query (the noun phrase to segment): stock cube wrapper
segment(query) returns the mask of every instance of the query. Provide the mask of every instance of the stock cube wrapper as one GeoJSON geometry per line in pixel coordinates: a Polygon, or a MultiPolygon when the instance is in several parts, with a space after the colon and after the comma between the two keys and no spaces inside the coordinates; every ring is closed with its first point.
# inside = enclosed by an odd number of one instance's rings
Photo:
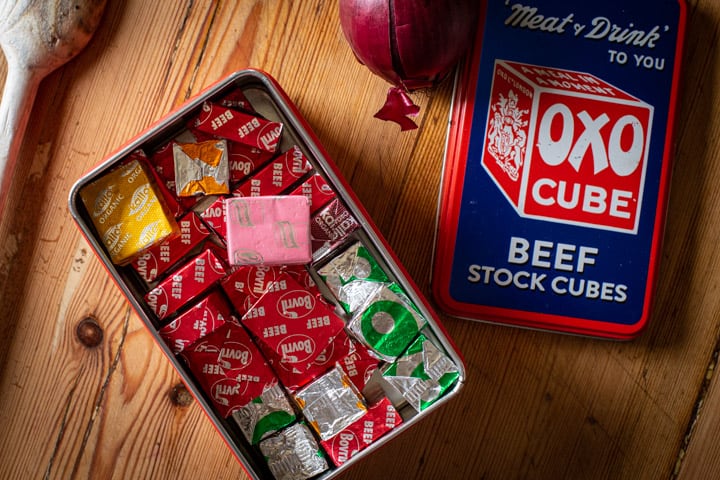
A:
{"type": "Polygon", "coordinates": [[[362,417],[367,413],[367,407],[362,397],[344,372],[339,367],[335,367],[325,374],[294,394],[294,398],[307,420],[322,440],[327,440],[334,436],[362,417]]]}
{"type": "Polygon", "coordinates": [[[202,252],[183,265],[145,294],[144,299],[148,306],[159,319],[167,318],[194,299],[206,292],[226,275],[226,268],[223,262],[219,257],[218,249],[209,244],[202,252]]]}
{"type": "Polygon", "coordinates": [[[345,322],[334,313],[334,309],[319,296],[303,287],[289,273],[283,273],[278,278],[244,315],[242,319],[243,324],[255,337],[259,346],[275,369],[282,382],[286,385],[303,385],[314,377],[313,364],[344,330],[345,322]]]}
{"type": "Polygon", "coordinates": [[[227,224],[227,216],[225,198],[224,196],[219,196],[208,206],[200,214],[201,217],[214,233],[224,241],[226,240],[227,224]]]}
{"type": "Polygon", "coordinates": [[[459,370],[452,360],[422,333],[395,362],[383,370],[382,374],[385,380],[396,389],[413,408],[419,412],[425,409],[441,397],[443,393],[459,379],[459,370]]]}
{"type": "Polygon", "coordinates": [[[202,132],[218,136],[275,154],[278,147],[283,128],[282,123],[270,121],[259,117],[235,110],[210,102],[204,102],[202,111],[194,122],[192,126],[202,132]]]}
{"type": "Polygon", "coordinates": [[[361,343],[352,339],[348,336],[345,336],[347,344],[346,349],[348,353],[340,358],[337,362],[359,391],[363,391],[380,364],[380,360],[366,347],[361,343]]]}
{"type": "Polygon", "coordinates": [[[289,425],[296,420],[295,412],[281,385],[277,384],[265,391],[246,405],[232,413],[232,417],[238,425],[246,439],[255,446],[263,439],[289,425]]]}
{"type": "Polygon", "coordinates": [[[310,220],[309,200],[303,196],[262,196],[260,197],[233,197],[225,199],[226,213],[226,237],[229,261],[233,265],[251,265],[255,264],[272,265],[287,265],[308,263],[312,259],[309,224],[310,220]]]}
{"type": "Polygon", "coordinates": [[[333,340],[331,344],[318,354],[308,368],[300,375],[290,375],[286,374],[282,375],[282,379],[285,386],[289,391],[297,391],[310,381],[322,375],[352,353],[352,349],[353,345],[347,335],[341,330],[333,340]]]}
{"type": "Polygon", "coordinates": [[[304,195],[311,201],[311,212],[314,212],[334,199],[336,195],[334,191],[321,175],[316,173],[309,178],[289,194],[294,195],[304,195]]]}
{"type": "Polygon", "coordinates": [[[181,354],[218,412],[223,417],[228,417],[277,384],[278,379],[246,331],[233,319],[184,350],[181,354]]]}
{"type": "Polygon", "coordinates": [[[253,147],[249,147],[240,143],[228,141],[228,152],[230,172],[230,181],[233,186],[245,180],[258,169],[272,158],[274,154],[253,147]]]}
{"type": "Polygon", "coordinates": [[[186,348],[223,325],[232,317],[230,306],[219,291],[213,291],[199,302],[159,329],[158,333],[174,353],[178,354],[186,348]]]}
{"type": "Polygon", "coordinates": [[[355,314],[348,324],[348,330],[381,359],[390,362],[399,356],[417,336],[427,323],[426,319],[420,314],[416,307],[407,297],[400,287],[396,284],[380,284],[380,286],[365,302],[364,307],[355,314]]]}
{"type": "Polygon", "coordinates": [[[268,464],[269,469],[276,480],[304,480],[315,476],[327,470],[329,466],[319,446],[312,433],[304,423],[297,423],[262,441],[259,445],[260,449],[268,464]]]}
{"type": "Polygon", "coordinates": [[[132,261],[132,267],[145,282],[149,284],[155,281],[177,264],[193,249],[209,237],[210,232],[197,214],[191,211],[178,220],[179,230],[179,235],[172,236],[161,243],[154,246],[143,253],[132,261]]]}
{"type": "Polygon", "coordinates": [[[188,143],[173,143],[173,151],[176,193],[178,197],[190,197],[200,195],[212,195],[229,194],[230,175],[227,142],[223,140],[209,140],[200,142],[188,143]]]}
{"type": "Polygon", "coordinates": [[[354,313],[370,297],[380,288],[381,284],[390,282],[389,278],[382,268],[367,249],[361,242],[356,242],[340,254],[333,258],[325,265],[318,269],[318,273],[340,304],[348,314],[354,313]]]}
{"type": "Polygon", "coordinates": [[[250,265],[236,267],[227,277],[221,281],[221,286],[238,313],[244,315],[257,301],[280,277],[284,272],[284,268],[280,266],[250,265]]]}
{"type": "Polygon", "coordinates": [[[376,403],[369,406],[367,414],[351,424],[339,433],[328,440],[322,441],[321,444],[334,464],[338,466],[343,464],[359,452],[371,444],[379,438],[402,423],[402,418],[388,398],[384,397],[376,403]]]}
{"type": "Polygon", "coordinates": [[[128,263],[139,254],[169,237],[178,231],[177,223],[167,210],[161,197],[156,190],[151,178],[137,159],[133,159],[99,178],[81,190],[80,195],[101,240],[114,264],[121,265],[128,263]]]}
{"type": "Polygon", "coordinates": [[[295,145],[275,158],[269,164],[265,165],[253,174],[251,178],[243,182],[233,190],[233,195],[251,197],[277,195],[287,190],[313,169],[312,165],[299,147],[295,145]]]}
{"type": "Polygon", "coordinates": [[[357,220],[340,200],[337,198],[313,214],[311,225],[311,233],[313,257],[316,261],[324,257],[344,242],[352,232],[361,227],[357,220]]]}

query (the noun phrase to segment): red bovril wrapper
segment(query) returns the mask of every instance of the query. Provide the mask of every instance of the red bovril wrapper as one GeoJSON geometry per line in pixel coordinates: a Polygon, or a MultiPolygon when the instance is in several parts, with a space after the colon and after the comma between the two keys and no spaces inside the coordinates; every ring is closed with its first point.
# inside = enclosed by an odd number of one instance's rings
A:
{"type": "Polygon", "coordinates": [[[272,159],[273,154],[257,148],[251,147],[235,142],[229,141],[228,145],[230,176],[231,184],[235,185],[245,180],[262,166],[272,159]]]}
{"type": "Polygon", "coordinates": [[[251,103],[240,89],[235,89],[220,99],[217,103],[221,106],[237,110],[241,110],[251,114],[257,114],[251,103]]]}
{"type": "Polygon", "coordinates": [[[338,363],[358,390],[362,391],[365,387],[375,371],[379,368],[380,360],[376,357],[361,343],[353,340],[348,335],[347,340],[349,352],[338,360],[338,363]]]}
{"type": "Polygon", "coordinates": [[[320,443],[335,465],[340,466],[383,435],[402,423],[402,418],[392,404],[386,397],[369,407],[367,413],[358,420],[328,440],[322,441],[320,443]]]}
{"type": "Polygon", "coordinates": [[[221,282],[221,286],[235,308],[241,315],[247,312],[252,305],[256,302],[272,283],[276,281],[282,272],[280,267],[275,266],[255,265],[239,266],[221,282]]]}
{"type": "Polygon", "coordinates": [[[178,221],[180,233],[147,251],[134,260],[131,265],[144,281],[149,284],[153,282],[172,267],[180,262],[189,252],[207,238],[211,233],[196,213],[190,211],[178,221]]]}
{"type": "Polygon", "coordinates": [[[303,265],[283,266],[251,265],[239,266],[222,281],[221,285],[236,310],[241,314],[246,313],[257,301],[268,288],[284,273],[289,274],[305,289],[315,294],[320,292],[307,269],[303,265]]]}
{"type": "Polygon", "coordinates": [[[293,384],[304,383],[298,380],[297,375],[305,376],[315,360],[333,341],[343,331],[344,321],[334,313],[332,306],[326,303],[321,295],[315,294],[302,287],[290,274],[283,273],[278,278],[243,316],[242,322],[257,339],[260,347],[284,383],[293,384]]]}
{"type": "Polygon", "coordinates": [[[337,365],[343,363],[343,359],[353,353],[353,343],[345,332],[341,331],[327,348],[320,353],[310,365],[306,371],[299,373],[294,372],[290,369],[286,369],[282,376],[285,387],[291,392],[294,392],[301,388],[311,381],[325,373],[337,365]]]}
{"type": "Polygon", "coordinates": [[[167,187],[166,181],[161,177],[153,164],[143,151],[138,149],[130,154],[130,158],[135,159],[141,162],[147,167],[146,171],[150,172],[153,180],[158,191],[163,198],[170,213],[177,218],[187,211],[188,205],[183,205],[167,187]]]}
{"type": "Polygon", "coordinates": [[[279,194],[290,188],[305,175],[312,170],[312,165],[302,152],[298,146],[294,146],[276,158],[270,163],[263,167],[249,179],[240,184],[237,188],[232,191],[233,195],[250,197],[263,196],[270,196],[279,194]]]}
{"type": "Polygon", "coordinates": [[[192,123],[192,127],[198,130],[252,147],[272,153],[276,152],[283,129],[283,123],[269,121],[260,117],[229,108],[210,102],[205,102],[202,107],[202,111],[192,123]]]}
{"type": "Polygon", "coordinates": [[[335,199],[330,203],[319,211],[312,217],[311,226],[311,240],[312,244],[313,258],[317,260],[332,250],[345,240],[349,234],[359,227],[357,221],[339,200],[335,199]]]}
{"type": "Polygon", "coordinates": [[[277,378],[261,353],[242,326],[233,319],[183,351],[182,356],[219,413],[223,417],[227,417],[259,396],[267,389],[277,384],[277,378]]]}
{"type": "Polygon", "coordinates": [[[231,319],[231,309],[224,297],[218,290],[213,292],[159,330],[159,334],[175,354],[182,352],[185,348],[199,340],[223,325],[231,319]]]}
{"type": "Polygon", "coordinates": [[[202,212],[200,214],[204,222],[224,241],[225,241],[227,231],[226,220],[227,212],[225,202],[225,197],[220,196],[209,206],[202,212]]]}
{"type": "Polygon", "coordinates": [[[144,297],[146,303],[156,315],[160,319],[168,317],[206,291],[226,275],[226,266],[219,256],[220,249],[209,243],[200,254],[190,260],[148,292],[144,297]]]}
{"type": "Polygon", "coordinates": [[[336,197],[334,190],[330,187],[322,176],[316,173],[304,182],[297,188],[290,193],[290,195],[305,195],[310,201],[310,211],[313,213],[328,203],[336,197]]]}

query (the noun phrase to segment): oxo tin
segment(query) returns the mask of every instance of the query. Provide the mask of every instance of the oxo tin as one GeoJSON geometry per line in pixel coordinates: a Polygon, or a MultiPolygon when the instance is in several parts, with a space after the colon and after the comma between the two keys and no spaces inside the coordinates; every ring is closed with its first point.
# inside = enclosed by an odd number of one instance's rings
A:
{"type": "Polygon", "coordinates": [[[617,339],[631,339],[643,329],[650,315],[664,223],[671,168],[673,120],[677,101],[686,10],[684,1],[572,3],[550,0],[521,2],[487,1],[474,45],[458,76],[450,124],[439,210],[432,292],[442,309],[460,318],[617,339]]]}
{"type": "MultiPolygon", "coordinates": [[[[243,70],[219,81],[144,131],[76,182],[69,196],[69,208],[82,233],[156,341],[251,478],[334,478],[454,397],[465,382],[464,363],[425,298],[420,293],[292,102],[272,78],[257,70],[243,70]],[[222,143],[231,177],[228,193],[182,197],[167,178],[178,173],[176,151],[184,164],[206,162],[209,157],[189,155],[205,143],[222,143]],[[129,248],[136,237],[153,241],[157,220],[146,212],[157,202],[164,204],[167,223],[178,225],[173,234],[128,258],[109,255],[121,243],[129,248]],[[303,230],[312,243],[312,260],[297,264],[244,263],[271,248],[295,248],[303,230]],[[229,240],[261,238],[256,227],[260,226],[277,229],[248,256],[230,255],[229,240]],[[292,195],[291,204],[304,205],[304,221],[295,221],[302,215],[281,208],[292,195]],[[256,216],[258,203],[268,208],[256,216]],[[120,179],[128,190],[120,190],[116,179],[120,179]],[[123,222],[122,230],[110,223],[123,222]]],[[[227,178],[219,163],[200,168],[198,177],[227,178]]]]}

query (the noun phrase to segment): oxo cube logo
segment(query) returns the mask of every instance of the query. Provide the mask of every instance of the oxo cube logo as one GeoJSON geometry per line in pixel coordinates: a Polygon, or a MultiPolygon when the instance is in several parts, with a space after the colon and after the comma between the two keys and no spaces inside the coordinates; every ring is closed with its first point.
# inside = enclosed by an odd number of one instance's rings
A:
{"type": "Polygon", "coordinates": [[[653,113],[653,107],[590,74],[497,60],[495,67],[482,164],[506,197],[521,216],[636,234],[640,215],[653,113]]]}

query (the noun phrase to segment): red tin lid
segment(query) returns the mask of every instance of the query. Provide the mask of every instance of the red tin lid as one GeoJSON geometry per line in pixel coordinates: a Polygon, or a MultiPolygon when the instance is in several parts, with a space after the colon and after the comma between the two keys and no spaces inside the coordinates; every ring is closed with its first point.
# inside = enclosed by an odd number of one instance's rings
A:
{"type": "Polygon", "coordinates": [[[557,0],[535,1],[532,6],[498,1],[487,2],[475,43],[459,74],[451,115],[440,200],[432,293],[442,309],[456,317],[607,338],[628,339],[640,334],[650,315],[669,187],[673,123],[678,93],[686,10],[684,1],[625,2],[614,0],[599,3],[571,4],[557,0]]]}

